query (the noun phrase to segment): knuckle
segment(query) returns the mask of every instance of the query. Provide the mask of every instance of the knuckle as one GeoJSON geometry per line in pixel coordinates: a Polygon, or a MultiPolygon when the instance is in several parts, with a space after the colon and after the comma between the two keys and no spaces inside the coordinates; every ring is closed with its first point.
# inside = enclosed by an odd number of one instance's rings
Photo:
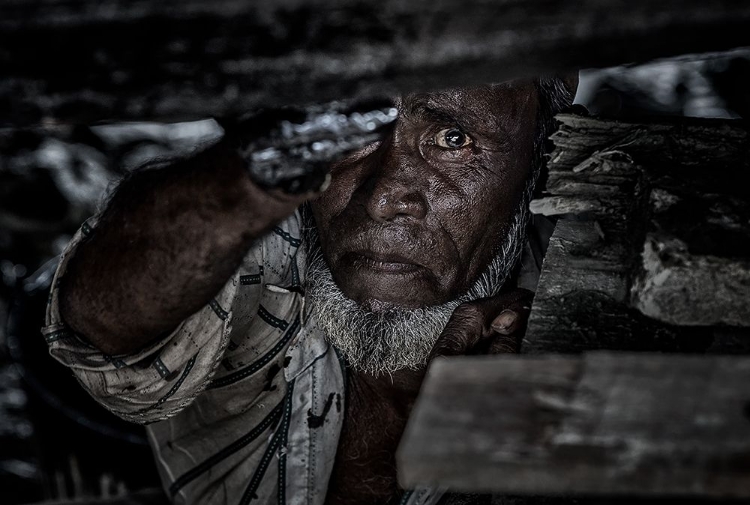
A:
{"type": "Polygon", "coordinates": [[[440,348],[448,350],[453,349],[459,349],[463,347],[464,339],[454,334],[450,334],[445,336],[445,338],[441,339],[440,344],[440,348]]]}
{"type": "Polygon", "coordinates": [[[465,303],[458,306],[454,311],[451,319],[464,322],[470,322],[483,321],[484,317],[484,313],[482,309],[475,304],[471,303],[465,303]]]}
{"type": "Polygon", "coordinates": [[[507,336],[502,336],[497,338],[493,341],[489,351],[492,354],[514,353],[518,352],[519,344],[514,338],[507,336]]]}
{"type": "Polygon", "coordinates": [[[447,334],[442,336],[435,345],[431,353],[434,356],[447,356],[460,354],[463,348],[462,340],[455,335],[451,334],[447,334]]]}

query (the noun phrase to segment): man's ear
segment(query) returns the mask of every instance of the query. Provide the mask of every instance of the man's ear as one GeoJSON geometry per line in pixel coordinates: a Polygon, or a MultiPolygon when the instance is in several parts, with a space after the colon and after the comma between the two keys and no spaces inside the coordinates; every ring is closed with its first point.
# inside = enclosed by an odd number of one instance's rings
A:
{"type": "Polygon", "coordinates": [[[579,82],[579,71],[573,71],[565,74],[562,74],[558,77],[564,82],[566,87],[575,98],[579,82]]]}

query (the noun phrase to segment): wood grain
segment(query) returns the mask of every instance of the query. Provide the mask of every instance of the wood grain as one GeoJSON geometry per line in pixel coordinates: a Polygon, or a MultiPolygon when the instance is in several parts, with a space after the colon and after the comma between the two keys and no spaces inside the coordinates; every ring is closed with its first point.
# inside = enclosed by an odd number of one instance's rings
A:
{"type": "Polygon", "coordinates": [[[718,326],[750,327],[750,189],[743,181],[750,172],[750,139],[746,122],[690,119],[648,121],[620,121],[560,115],[561,128],[552,138],[556,146],[548,164],[549,174],[545,193],[531,204],[531,211],[559,218],[546,255],[523,348],[526,353],[573,353],[596,349],[681,352],[716,351],[729,348],[716,343],[718,326]]]}
{"type": "Polygon", "coordinates": [[[405,487],[436,486],[458,491],[491,492],[501,494],[671,496],[729,498],[750,498],[750,358],[595,352],[578,357],[466,357],[436,362],[431,368],[398,453],[400,480],[405,487]]]}

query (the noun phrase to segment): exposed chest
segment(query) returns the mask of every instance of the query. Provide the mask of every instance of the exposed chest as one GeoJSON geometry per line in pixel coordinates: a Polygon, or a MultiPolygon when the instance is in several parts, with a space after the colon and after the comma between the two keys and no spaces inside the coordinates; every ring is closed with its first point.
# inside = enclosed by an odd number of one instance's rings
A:
{"type": "Polygon", "coordinates": [[[371,504],[398,504],[404,491],[398,487],[395,454],[417,393],[406,392],[380,386],[380,383],[365,380],[351,373],[347,383],[346,413],[330,483],[327,499],[328,505],[371,504]]]}

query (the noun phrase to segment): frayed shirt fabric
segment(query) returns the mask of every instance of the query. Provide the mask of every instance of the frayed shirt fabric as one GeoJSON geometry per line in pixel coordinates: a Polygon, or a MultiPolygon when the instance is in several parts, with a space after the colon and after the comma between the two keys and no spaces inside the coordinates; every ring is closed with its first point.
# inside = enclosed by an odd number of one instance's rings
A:
{"type": "MultiPolygon", "coordinates": [[[[302,243],[300,214],[295,213],[252,247],[234,275],[208,305],[185,320],[171,334],[139,352],[123,356],[107,356],[74,334],[59,316],[58,283],[78,245],[96,230],[95,217],[84,224],[63,253],[52,287],[43,333],[53,357],[72,369],[79,382],[101,405],[124,419],[147,425],[147,431],[165,492],[175,504],[270,504],[319,505],[324,503],[345,412],[345,367],[304,305],[305,250],[302,243]]],[[[401,503],[411,505],[433,505],[442,497],[440,491],[423,489],[405,493],[401,503]]]]}

